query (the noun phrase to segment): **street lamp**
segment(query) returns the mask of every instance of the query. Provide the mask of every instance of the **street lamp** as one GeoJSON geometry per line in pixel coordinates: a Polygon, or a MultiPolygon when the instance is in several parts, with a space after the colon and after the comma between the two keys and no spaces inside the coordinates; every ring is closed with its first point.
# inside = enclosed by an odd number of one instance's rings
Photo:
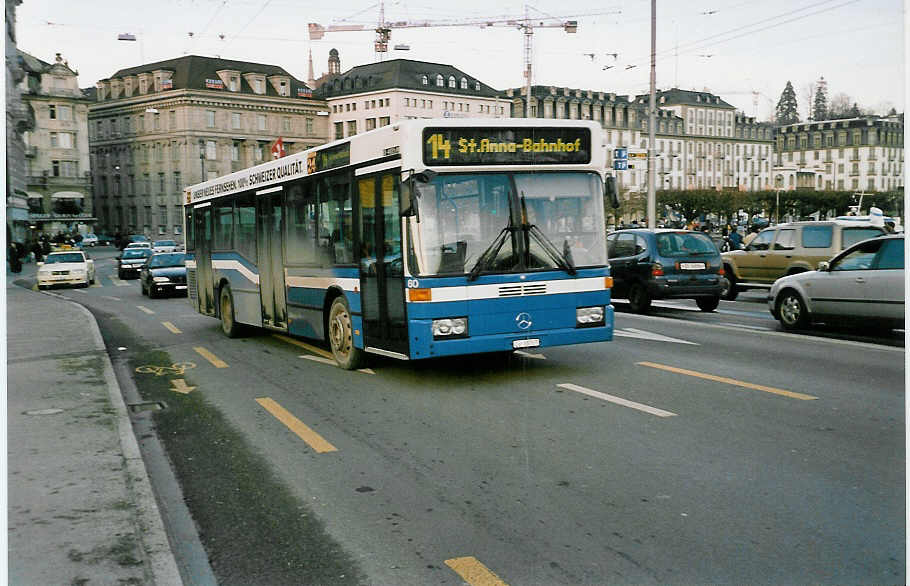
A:
{"type": "Polygon", "coordinates": [[[203,139],[199,139],[199,154],[201,166],[201,177],[200,182],[205,182],[205,142],[203,139]]]}

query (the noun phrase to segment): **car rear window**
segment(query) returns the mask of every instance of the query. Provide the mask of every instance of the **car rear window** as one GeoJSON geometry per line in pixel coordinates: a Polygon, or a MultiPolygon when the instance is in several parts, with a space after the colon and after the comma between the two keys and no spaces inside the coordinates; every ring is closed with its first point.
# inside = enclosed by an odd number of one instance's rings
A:
{"type": "Polygon", "coordinates": [[[154,246],[175,246],[176,242],[172,240],[159,240],[161,241],[156,241],[154,242],[154,246]]]}
{"type": "Polygon", "coordinates": [[[805,248],[828,248],[832,245],[833,231],[833,226],[829,225],[824,225],[820,226],[804,226],[802,232],[802,246],[805,248]]]}
{"type": "Polygon", "coordinates": [[[671,233],[660,233],[656,236],[658,252],[661,256],[670,257],[681,257],[697,255],[719,254],[716,246],[712,240],[707,236],[698,232],[673,232],[671,233]]]}
{"type": "Polygon", "coordinates": [[[879,236],[884,233],[881,229],[873,227],[869,227],[867,228],[845,228],[842,232],[842,240],[841,249],[843,250],[861,241],[879,236]]]}
{"type": "Polygon", "coordinates": [[[162,254],[154,255],[149,262],[149,266],[152,268],[169,267],[177,267],[184,266],[185,254],[181,253],[168,253],[166,254],[162,254]]]}
{"type": "Polygon", "coordinates": [[[151,255],[149,253],[146,249],[129,249],[124,251],[123,258],[127,259],[140,258],[145,258],[151,255]]]}

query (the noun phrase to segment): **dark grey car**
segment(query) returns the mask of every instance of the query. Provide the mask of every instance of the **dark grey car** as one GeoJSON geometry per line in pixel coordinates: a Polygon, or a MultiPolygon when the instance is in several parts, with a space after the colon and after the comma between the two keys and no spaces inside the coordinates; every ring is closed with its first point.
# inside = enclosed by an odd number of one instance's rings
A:
{"type": "Polygon", "coordinates": [[[154,298],[160,295],[179,293],[185,295],[187,291],[186,280],[185,253],[160,253],[151,255],[142,267],[139,275],[142,294],[154,298]]]}

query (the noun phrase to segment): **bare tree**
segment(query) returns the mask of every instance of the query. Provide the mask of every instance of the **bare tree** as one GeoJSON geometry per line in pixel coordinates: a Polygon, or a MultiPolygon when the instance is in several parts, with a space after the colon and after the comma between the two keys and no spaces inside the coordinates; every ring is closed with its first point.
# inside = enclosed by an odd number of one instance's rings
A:
{"type": "Polygon", "coordinates": [[[849,117],[853,102],[852,98],[848,95],[840,91],[831,98],[828,109],[829,117],[833,119],[844,118],[849,117]]]}

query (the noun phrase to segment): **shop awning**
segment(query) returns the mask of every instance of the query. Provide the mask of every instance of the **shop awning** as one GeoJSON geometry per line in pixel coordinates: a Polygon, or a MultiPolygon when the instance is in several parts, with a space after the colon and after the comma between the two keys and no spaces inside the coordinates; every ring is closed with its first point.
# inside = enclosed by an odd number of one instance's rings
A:
{"type": "Polygon", "coordinates": [[[82,199],[85,197],[84,194],[78,192],[64,191],[60,191],[62,192],[57,192],[52,195],[52,199],[82,199]]]}

